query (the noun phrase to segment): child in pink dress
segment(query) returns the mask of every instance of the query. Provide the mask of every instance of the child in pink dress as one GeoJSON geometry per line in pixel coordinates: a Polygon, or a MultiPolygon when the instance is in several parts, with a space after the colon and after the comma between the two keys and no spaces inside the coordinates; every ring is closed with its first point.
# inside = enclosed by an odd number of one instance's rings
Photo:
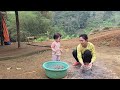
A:
{"type": "Polygon", "coordinates": [[[54,33],[53,39],[54,37],[54,41],[51,45],[52,53],[52,60],[55,61],[60,61],[60,56],[62,52],[62,50],[60,48],[60,44],[61,34],[57,33],[55,35],[54,33]]]}

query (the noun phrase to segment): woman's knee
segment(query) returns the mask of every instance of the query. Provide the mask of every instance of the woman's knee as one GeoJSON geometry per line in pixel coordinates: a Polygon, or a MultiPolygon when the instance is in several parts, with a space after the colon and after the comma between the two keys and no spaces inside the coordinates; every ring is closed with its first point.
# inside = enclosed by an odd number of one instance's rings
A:
{"type": "Polygon", "coordinates": [[[73,50],[72,55],[77,55],[77,50],[73,50]]]}
{"type": "Polygon", "coordinates": [[[90,56],[92,55],[90,50],[86,50],[84,53],[84,55],[89,55],[87,56],[91,55],[90,56]]]}

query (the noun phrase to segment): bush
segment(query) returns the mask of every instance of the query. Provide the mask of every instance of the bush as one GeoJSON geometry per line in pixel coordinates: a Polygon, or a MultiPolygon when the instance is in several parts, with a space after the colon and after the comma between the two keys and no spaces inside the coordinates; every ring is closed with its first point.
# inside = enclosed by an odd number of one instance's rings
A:
{"type": "Polygon", "coordinates": [[[35,40],[35,42],[39,42],[48,40],[48,37],[44,36],[40,37],[39,38],[35,40]]]}

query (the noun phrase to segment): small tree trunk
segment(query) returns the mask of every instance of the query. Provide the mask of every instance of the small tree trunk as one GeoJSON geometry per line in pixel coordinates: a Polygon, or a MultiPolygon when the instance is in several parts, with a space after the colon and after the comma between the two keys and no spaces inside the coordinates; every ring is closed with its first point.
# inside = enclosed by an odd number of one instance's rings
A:
{"type": "Polygon", "coordinates": [[[19,24],[19,20],[18,11],[15,11],[16,21],[17,33],[17,38],[18,44],[18,48],[20,48],[20,35],[19,24]]]}
{"type": "Polygon", "coordinates": [[[3,46],[4,39],[3,34],[2,21],[2,14],[0,10],[0,32],[1,44],[3,46]]]}

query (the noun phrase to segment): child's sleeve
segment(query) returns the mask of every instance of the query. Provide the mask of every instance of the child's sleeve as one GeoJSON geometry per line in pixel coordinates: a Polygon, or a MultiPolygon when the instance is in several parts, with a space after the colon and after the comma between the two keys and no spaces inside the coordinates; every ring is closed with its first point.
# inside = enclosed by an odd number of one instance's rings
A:
{"type": "Polygon", "coordinates": [[[51,45],[52,52],[53,51],[55,51],[56,53],[55,45],[54,41],[51,45]]]}

